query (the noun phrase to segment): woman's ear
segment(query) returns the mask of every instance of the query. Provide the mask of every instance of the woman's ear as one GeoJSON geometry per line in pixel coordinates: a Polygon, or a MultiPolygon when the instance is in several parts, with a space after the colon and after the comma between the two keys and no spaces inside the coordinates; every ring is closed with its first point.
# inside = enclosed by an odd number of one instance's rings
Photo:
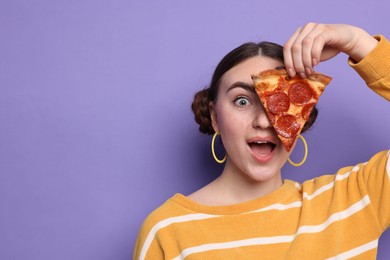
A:
{"type": "Polygon", "coordinates": [[[219,133],[219,128],[218,123],[217,114],[215,106],[215,103],[212,101],[210,101],[209,106],[210,115],[212,126],[215,132],[218,133],[219,133]]]}

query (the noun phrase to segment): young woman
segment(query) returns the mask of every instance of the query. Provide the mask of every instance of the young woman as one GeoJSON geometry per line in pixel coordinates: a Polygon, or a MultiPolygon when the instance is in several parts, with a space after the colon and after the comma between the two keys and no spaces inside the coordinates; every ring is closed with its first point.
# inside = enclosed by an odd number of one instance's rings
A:
{"type": "MultiPolygon", "coordinates": [[[[366,162],[339,170],[336,174],[324,176],[300,184],[281,177],[281,170],[289,156],[278,138],[267,117],[253,86],[251,75],[269,69],[284,65],[291,76],[298,75],[304,78],[310,75],[319,62],[329,59],[341,52],[349,54],[349,63],[373,90],[390,101],[390,42],[383,36],[372,37],[362,29],[348,25],[330,25],[310,23],[296,31],[283,47],[269,42],[243,44],[224,57],[216,68],[210,86],[196,94],[192,108],[202,133],[220,135],[226,152],[226,160],[224,170],[216,180],[188,196],[176,194],[150,215],[143,224],[137,242],[134,259],[343,259],[355,257],[362,259],[375,259],[378,239],[390,224],[390,163],[388,151],[380,152],[366,162]]],[[[316,117],[316,109],[314,109],[304,130],[310,127],[316,117]]]]}

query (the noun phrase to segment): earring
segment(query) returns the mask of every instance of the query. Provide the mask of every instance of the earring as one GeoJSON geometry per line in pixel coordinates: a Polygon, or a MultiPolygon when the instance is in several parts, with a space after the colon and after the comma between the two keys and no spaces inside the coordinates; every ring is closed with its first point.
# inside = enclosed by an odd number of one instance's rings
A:
{"type": "Polygon", "coordinates": [[[299,135],[299,137],[302,141],[305,149],[304,156],[301,162],[297,163],[295,163],[289,158],[288,157],[288,162],[292,165],[296,167],[298,167],[304,164],[307,158],[308,152],[308,147],[307,143],[305,139],[302,135],[299,135]]]}
{"type": "Polygon", "coordinates": [[[219,133],[216,132],[213,136],[211,146],[212,154],[216,162],[221,164],[225,162],[226,160],[226,154],[222,160],[217,158],[217,157],[215,153],[214,144],[215,146],[215,140],[219,133]]]}

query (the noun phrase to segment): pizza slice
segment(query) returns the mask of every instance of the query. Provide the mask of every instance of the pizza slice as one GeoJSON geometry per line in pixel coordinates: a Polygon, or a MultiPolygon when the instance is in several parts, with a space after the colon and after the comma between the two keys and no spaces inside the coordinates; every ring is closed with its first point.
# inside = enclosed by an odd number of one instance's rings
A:
{"type": "Polygon", "coordinates": [[[276,131],[286,150],[289,152],[297,139],[313,108],[326,87],[332,79],[324,74],[315,73],[306,78],[302,78],[298,76],[290,77],[283,66],[277,68],[264,71],[252,76],[256,91],[264,107],[270,121],[276,131]]]}

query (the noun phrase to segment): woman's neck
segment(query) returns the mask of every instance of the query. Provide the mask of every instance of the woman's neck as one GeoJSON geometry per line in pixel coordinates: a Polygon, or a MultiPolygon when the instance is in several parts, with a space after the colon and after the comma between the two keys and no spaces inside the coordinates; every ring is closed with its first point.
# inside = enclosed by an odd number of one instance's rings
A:
{"type": "Polygon", "coordinates": [[[276,190],[282,186],[283,182],[280,174],[276,174],[272,178],[260,181],[251,179],[243,174],[235,172],[225,171],[215,180],[215,188],[218,193],[224,198],[226,202],[230,201],[230,204],[240,203],[258,198],[266,195],[276,190]]]}
{"type": "Polygon", "coordinates": [[[205,205],[214,206],[232,205],[262,197],[280,188],[283,184],[282,178],[280,173],[276,173],[270,178],[261,181],[252,179],[244,173],[240,173],[235,169],[227,164],[219,177],[212,182],[201,189],[188,196],[191,199],[197,202],[205,205]]]}

